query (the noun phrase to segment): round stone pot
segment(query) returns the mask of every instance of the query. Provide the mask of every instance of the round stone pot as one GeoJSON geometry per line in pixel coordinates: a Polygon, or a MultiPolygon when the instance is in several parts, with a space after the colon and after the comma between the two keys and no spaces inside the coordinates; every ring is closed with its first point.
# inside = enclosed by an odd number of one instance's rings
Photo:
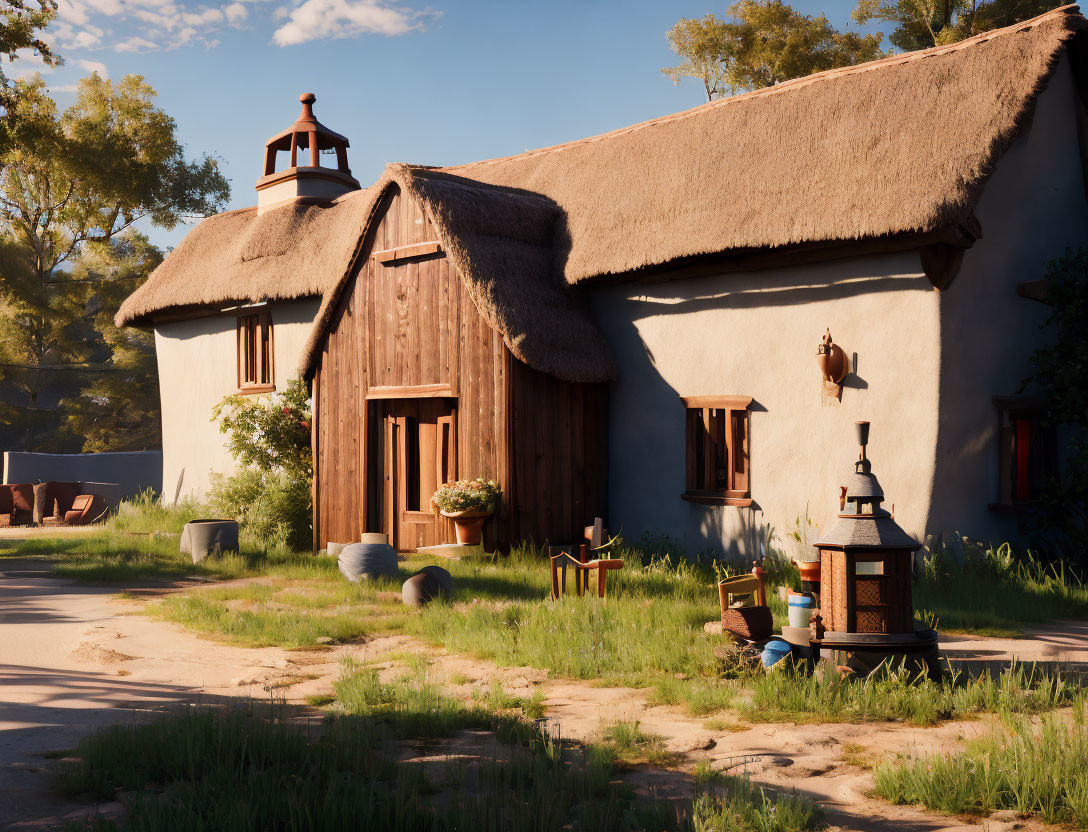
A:
{"type": "Polygon", "coordinates": [[[348,580],[357,583],[363,580],[369,580],[379,577],[396,577],[399,573],[396,554],[392,546],[387,543],[353,543],[344,547],[338,558],[338,565],[341,572],[348,580]]]}
{"type": "Polygon", "coordinates": [[[194,565],[210,555],[220,555],[227,551],[239,552],[239,535],[238,524],[235,520],[213,519],[192,520],[184,526],[180,542],[180,552],[190,555],[194,565]]]}
{"type": "Polygon", "coordinates": [[[492,513],[488,511],[474,511],[452,512],[441,511],[442,515],[452,520],[455,528],[457,543],[463,545],[477,545],[481,542],[483,526],[492,513]]]}
{"type": "Polygon", "coordinates": [[[425,567],[407,580],[402,584],[402,599],[405,604],[411,606],[422,606],[439,597],[448,599],[452,590],[452,578],[448,572],[440,567],[432,566],[425,567]]]}

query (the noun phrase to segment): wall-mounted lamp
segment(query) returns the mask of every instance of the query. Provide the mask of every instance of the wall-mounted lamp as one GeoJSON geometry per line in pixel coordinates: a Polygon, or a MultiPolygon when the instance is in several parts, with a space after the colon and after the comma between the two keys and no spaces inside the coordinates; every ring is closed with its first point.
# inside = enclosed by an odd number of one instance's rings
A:
{"type": "Polygon", "coordinates": [[[850,360],[844,350],[838,345],[833,343],[829,328],[817,350],[817,361],[823,381],[823,391],[825,400],[830,399],[841,400],[843,381],[850,371],[850,360]]]}

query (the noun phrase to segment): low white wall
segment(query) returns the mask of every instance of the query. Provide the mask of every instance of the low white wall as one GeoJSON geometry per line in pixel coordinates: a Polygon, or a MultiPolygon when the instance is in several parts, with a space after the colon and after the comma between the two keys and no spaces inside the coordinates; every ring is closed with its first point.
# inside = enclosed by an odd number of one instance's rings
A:
{"type": "Polygon", "coordinates": [[[806,512],[825,530],[837,512],[839,490],[856,460],[854,421],[872,421],[869,458],[900,523],[911,533],[922,534],[928,513],[935,461],[939,357],[938,295],[922,273],[917,253],[902,253],[748,273],[594,289],[590,307],[614,350],[619,368],[610,403],[609,529],[634,538],[644,532],[665,532],[691,551],[725,551],[748,558],[759,549],[754,530],[764,522],[772,524],[790,554],[795,520],[806,512]],[[681,395],[741,395],[753,397],[750,438],[752,508],[698,505],[681,500],[685,478],[684,410],[681,395]],[[815,353],[826,328],[849,355],[857,354],[856,372],[847,378],[841,402],[825,403],[815,353]]]}
{"type": "Polygon", "coordinates": [[[131,497],[148,488],[159,490],[162,484],[163,456],[162,451],[144,451],[140,452],[111,452],[84,454],[57,454],[22,452],[4,452],[4,483],[32,483],[50,481],[114,483],[120,486],[120,497],[131,497]]]}
{"type": "MultiPolygon", "coordinates": [[[[209,487],[211,473],[229,473],[236,468],[217,423],[211,421],[213,407],[226,396],[237,393],[237,370],[236,313],[229,312],[159,324],[155,328],[162,411],[163,455],[162,493],[164,501],[173,501],[176,495],[201,498],[209,487]]],[[[281,391],[297,374],[299,358],[316,316],[319,300],[272,303],[270,308],[273,325],[276,388],[281,391]]]]}

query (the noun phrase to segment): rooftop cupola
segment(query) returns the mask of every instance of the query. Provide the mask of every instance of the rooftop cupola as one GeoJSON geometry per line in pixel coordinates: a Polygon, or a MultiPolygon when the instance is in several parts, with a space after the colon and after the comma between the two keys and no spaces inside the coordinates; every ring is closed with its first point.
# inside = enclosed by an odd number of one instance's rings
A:
{"type": "Polygon", "coordinates": [[[310,92],[298,97],[303,106],[299,118],[291,127],[268,140],[266,144],[263,173],[256,185],[258,196],[258,213],[287,202],[300,201],[318,204],[328,202],[345,193],[360,188],[360,184],[351,175],[347,157],[348,139],[326,127],[317,120],[313,112],[316,96],[310,92]],[[288,154],[287,166],[281,170],[276,169],[277,156],[282,150],[288,154]],[[326,167],[321,164],[321,155],[336,157],[336,167],[326,167]]]}

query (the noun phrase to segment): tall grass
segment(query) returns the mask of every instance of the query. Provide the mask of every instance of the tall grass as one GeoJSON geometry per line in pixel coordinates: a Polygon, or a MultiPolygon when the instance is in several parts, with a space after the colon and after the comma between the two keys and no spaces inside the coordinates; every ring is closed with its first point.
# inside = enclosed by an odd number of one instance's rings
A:
{"type": "Polygon", "coordinates": [[[116,532],[147,534],[179,534],[187,522],[207,516],[207,509],[190,497],[173,504],[164,503],[153,489],[148,488],[134,497],[121,502],[117,510],[107,522],[108,527],[116,532]]]}
{"type": "Polygon", "coordinates": [[[822,811],[818,805],[795,794],[779,795],[753,783],[746,777],[735,777],[711,770],[703,763],[695,771],[696,782],[706,791],[696,798],[694,805],[693,832],[792,832],[796,830],[809,830],[822,827],[822,811]]]}
{"type": "Polygon", "coordinates": [[[1015,720],[1006,735],[989,737],[972,743],[962,753],[907,761],[901,759],[878,766],[874,774],[876,793],[893,803],[921,803],[931,809],[955,815],[972,814],[987,815],[995,810],[1012,809],[1022,816],[1034,815],[1050,824],[1072,824],[1081,829],[1088,829],[1088,733],[1085,699],[1082,694],[1075,705],[1070,720],[1055,714],[1045,718],[1037,732],[1029,720],[1015,720]]]}
{"type": "MultiPolygon", "coordinates": [[[[791,832],[814,828],[790,803],[779,804],[755,788],[716,784],[718,795],[708,793],[692,808],[637,795],[612,779],[612,756],[605,749],[565,744],[535,723],[447,700],[419,678],[384,684],[370,670],[348,665],[338,690],[345,714],[328,718],[319,730],[291,723],[291,714],[282,705],[190,710],[154,718],[146,723],[108,729],[81,740],[76,752],[81,762],[63,767],[57,784],[67,796],[88,793],[104,801],[124,789],[131,812],[122,825],[129,832],[202,832],[206,830],[387,830],[515,832],[558,832],[567,829],[613,832],[757,829],[791,832]],[[405,760],[397,736],[431,740],[467,726],[494,730],[497,745],[428,766],[405,760]],[[725,825],[733,817],[743,817],[754,826],[725,825]]],[[[85,828],[116,829],[112,821],[94,821],[85,828]]]]}
{"type": "MultiPolygon", "coordinates": [[[[527,665],[543,668],[568,678],[595,679],[624,684],[650,684],[662,674],[703,677],[714,674],[713,643],[704,636],[703,624],[720,617],[714,569],[708,564],[695,564],[680,558],[654,556],[643,563],[643,553],[628,548],[614,554],[625,561],[624,568],[610,574],[607,602],[569,596],[559,601],[550,601],[550,571],[546,556],[526,545],[500,561],[452,566],[458,597],[471,602],[466,606],[430,606],[411,622],[417,634],[450,650],[512,666],[527,665]]],[[[787,617],[784,605],[774,595],[771,607],[782,622],[787,617]]]]}
{"type": "Polygon", "coordinates": [[[870,680],[838,679],[832,674],[815,675],[789,668],[754,676],[751,681],[752,699],[742,710],[747,720],[763,722],[809,721],[832,722],[901,720],[921,725],[931,725],[943,720],[964,718],[984,711],[1005,715],[1044,713],[1069,704],[1077,697],[1079,688],[1058,676],[1014,663],[995,678],[989,674],[973,676],[952,672],[944,682],[938,683],[900,667],[870,680]]]}
{"type": "Polygon", "coordinates": [[[922,562],[919,579],[914,589],[914,606],[920,615],[934,618],[941,629],[999,636],[1017,636],[1025,627],[1053,619],[1068,618],[1088,619],[1088,585],[1083,578],[1060,563],[1045,563],[1029,552],[1017,557],[1008,543],[998,546],[962,541],[962,564],[958,564],[947,551],[935,551],[922,562]]]}

